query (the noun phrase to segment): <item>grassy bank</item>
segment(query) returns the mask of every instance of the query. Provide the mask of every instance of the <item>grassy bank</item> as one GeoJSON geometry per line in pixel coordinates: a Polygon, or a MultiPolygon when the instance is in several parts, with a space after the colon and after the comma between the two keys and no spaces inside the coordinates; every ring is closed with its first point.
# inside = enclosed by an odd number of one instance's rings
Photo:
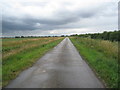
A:
{"type": "Polygon", "coordinates": [[[100,76],[101,79],[106,83],[107,87],[113,88],[117,88],[118,86],[118,44],[117,42],[113,42],[102,40],[98,40],[87,38],[72,37],[70,38],[71,40],[78,50],[83,58],[88,62],[91,67],[95,70],[97,75],[100,76]]]}
{"type": "Polygon", "coordinates": [[[60,37],[52,37],[48,38],[26,38],[10,39],[3,39],[2,50],[3,57],[2,60],[3,60],[2,63],[2,77],[3,75],[2,79],[3,79],[2,81],[3,87],[7,85],[8,84],[10,80],[14,79],[20,72],[29,67],[33,65],[36,61],[37,60],[42,56],[48,51],[59,43],[60,43],[61,39],[62,40],[64,39],[60,37]]]}

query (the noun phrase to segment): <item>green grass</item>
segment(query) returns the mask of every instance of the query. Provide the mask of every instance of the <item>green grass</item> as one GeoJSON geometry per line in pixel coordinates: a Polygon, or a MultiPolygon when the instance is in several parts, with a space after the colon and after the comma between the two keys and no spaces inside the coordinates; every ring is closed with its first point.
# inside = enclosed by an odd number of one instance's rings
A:
{"type": "MultiPolygon", "coordinates": [[[[35,42],[33,41],[32,40],[30,44],[30,42],[20,44],[20,48],[23,48],[25,49],[23,49],[19,52],[17,52],[16,53],[17,47],[15,51],[14,49],[15,53],[13,52],[14,54],[9,55],[3,58],[2,65],[2,83],[3,87],[5,86],[12,80],[16,77],[17,77],[18,74],[25,69],[31,66],[42,56],[48,51],[58,44],[62,39],[63,41],[63,38],[48,38],[44,39],[36,40],[35,42]],[[23,44],[26,45],[27,43],[29,46],[25,48],[23,46],[23,44]]],[[[11,45],[12,43],[10,42],[9,43],[8,42],[4,42],[4,44],[7,47],[11,46],[11,45]],[[9,44],[9,45],[5,44],[6,43],[7,43],[9,44]]],[[[4,51],[4,55],[6,53],[10,53],[10,51],[6,52],[7,51],[4,51]]],[[[16,42],[15,43],[18,41],[16,40],[15,40],[16,42]]],[[[8,41],[10,40],[5,40],[8,41]]],[[[5,46],[4,47],[5,49],[5,46]]]]}
{"type": "Polygon", "coordinates": [[[82,38],[76,37],[72,38],[72,37],[70,38],[73,43],[77,49],[80,53],[81,55],[95,71],[98,76],[103,80],[104,83],[105,81],[106,87],[113,88],[118,88],[118,44],[116,42],[112,42],[103,40],[97,40],[86,38],[82,38]]]}

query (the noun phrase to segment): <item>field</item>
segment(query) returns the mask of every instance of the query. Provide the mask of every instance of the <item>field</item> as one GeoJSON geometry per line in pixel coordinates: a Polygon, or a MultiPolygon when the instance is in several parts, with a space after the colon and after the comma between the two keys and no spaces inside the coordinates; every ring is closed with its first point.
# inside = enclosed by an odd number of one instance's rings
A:
{"type": "Polygon", "coordinates": [[[22,71],[27,68],[33,65],[36,61],[37,60],[42,56],[48,51],[58,44],[59,42],[63,40],[63,38],[61,37],[50,37],[46,38],[14,38],[2,39],[2,77],[3,75],[2,79],[2,83],[3,87],[5,86],[12,80],[22,71]]]}
{"type": "Polygon", "coordinates": [[[82,56],[88,63],[96,73],[103,81],[106,85],[108,87],[113,88],[117,88],[118,86],[118,44],[117,42],[113,42],[105,40],[92,39],[88,38],[72,37],[70,38],[73,43],[76,47],[82,56]]]}

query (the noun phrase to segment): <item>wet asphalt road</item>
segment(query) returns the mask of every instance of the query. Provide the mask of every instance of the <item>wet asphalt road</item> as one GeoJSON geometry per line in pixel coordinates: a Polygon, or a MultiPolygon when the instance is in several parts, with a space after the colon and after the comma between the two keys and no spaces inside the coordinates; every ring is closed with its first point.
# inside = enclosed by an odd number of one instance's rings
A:
{"type": "Polygon", "coordinates": [[[103,85],[98,79],[90,68],[86,63],[81,57],[74,46],[73,45],[69,39],[70,38],[66,38],[52,50],[47,53],[34,64],[33,66],[28,69],[24,71],[14,80],[6,87],[9,88],[101,88],[105,87],[103,85]]]}

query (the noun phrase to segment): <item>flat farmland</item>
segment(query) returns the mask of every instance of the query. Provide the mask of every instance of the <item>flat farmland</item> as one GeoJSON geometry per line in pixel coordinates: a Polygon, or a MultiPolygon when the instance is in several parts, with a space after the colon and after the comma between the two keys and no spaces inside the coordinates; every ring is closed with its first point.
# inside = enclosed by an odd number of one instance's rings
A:
{"type": "Polygon", "coordinates": [[[10,81],[17,77],[18,74],[25,69],[33,65],[33,63],[34,63],[48,51],[51,49],[63,40],[63,38],[61,37],[43,37],[39,38],[8,38],[2,39],[2,77],[3,75],[2,81],[3,87],[7,85],[10,81]]]}
{"type": "Polygon", "coordinates": [[[61,37],[44,37],[40,38],[15,38],[3,39],[2,42],[2,52],[2,73],[3,77],[2,80],[3,87],[10,88],[117,88],[118,86],[118,42],[116,41],[113,42],[108,40],[94,39],[89,38],[73,37],[65,37],[67,38],[61,37]]]}
{"type": "Polygon", "coordinates": [[[65,38],[65,39],[61,41],[58,45],[48,52],[42,57],[38,60],[37,61],[32,67],[28,68],[22,72],[13,80],[5,87],[8,88],[104,88],[104,84],[98,79],[94,73],[87,64],[81,57],[80,55],[68,37],[65,38]]]}

